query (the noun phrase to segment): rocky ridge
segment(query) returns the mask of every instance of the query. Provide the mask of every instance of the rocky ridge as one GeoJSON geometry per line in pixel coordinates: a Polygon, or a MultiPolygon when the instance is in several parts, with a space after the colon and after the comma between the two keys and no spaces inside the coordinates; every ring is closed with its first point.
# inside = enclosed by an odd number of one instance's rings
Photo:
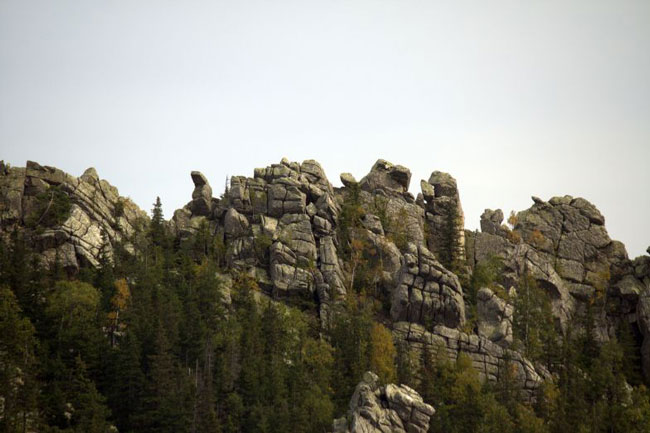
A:
{"type": "MultiPolygon", "coordinates": [[[[486,286],[477,293],[477,322],[472,330],[467,324],[467,294],[461,282],[462,277],[496,256],[505,266],[498,285],[515,297],[522,277],[530,274],[552,299],[553,313],[560,329],[567,326],[573,316],[594,301],[605,300],[596,321],[600,340],[611,338],[618,323],[627,322],[636,328],[646,376],[650,377],[650,255],[630,261],[622,244],[609,238],[600,212],[587,200],[565,196],[544,201],[535,197],[531,208],[516,214],[511,228],[503,224],[503,211],[487,209],[481,218],[481,232],[465,231],[460,195],[454,178],[435,170],[429,179],[420,181],[421,192],[415,197],[408,192],[412,175],[407,168],[379,159],[360,182],[349,174],[341,174],[342,188],[334,188],[317,161],[291,162],[283,158],[282,162],[254,170],[253,177],[235,176],[222,196],[216,199],[206,177],[198,171],[190,173],[194,186],[189,204],[176,211],[167,226],[181,243],[201,230],[222,243],[227,267],[252,274],[269,297],[290,302],[299,298],[314,303],[324,327],[350,289],[352,268],[343,253],[346,246],[338,231],[346,202],[354,191],[361,209],[360,230],[375,254],[379,271],[375,282],[390,302],[386,319],[391,323],[394,339],[419,354],[425,348],[432,351],[444,350],[451,360],[466,352],[484,380],[495,380],[506,362],[514,363],[521,388],[530,396],[548,373],[511,349],[513,305],[486,286]]],[[[79,179],[52,168],[29,162],[26,168],[10,168],[0,163],[0,229],[5,237],[17,226],[23,229],[48,265],[58,260],[72,273],[85,265],[96,266],[103,250],[121,242],[127,248],[147,215],[89,168],[79,179]],[[41,209],[50,187],[60,188],[70,199],[70,213],[62,223],[40,230],[28,227],[28,216],[41,209]]]]}
{"type": "Polygon", "coordinates": [[[17,228],[22,230],[34,248],[42,255],[43,261],[48,267],[57,263],[71,274],[76,273],[83,265],[97,266],[103,253],[109,259],[112,255],[114,246],[119,242],[127,250],[132,251],[132,238],[139,227],[145,227],[149,217],[129,199],[119,195],[117,188],[100,178],[94,168],[89,168],[78,178],[55,168],[28,161],[25,168],[13,168],[0,161],[0,235],[7,237],[17,228]],[[65,212],[61,212],[61,222],[48,217],[55,212],[58,199],[65,212]]]}

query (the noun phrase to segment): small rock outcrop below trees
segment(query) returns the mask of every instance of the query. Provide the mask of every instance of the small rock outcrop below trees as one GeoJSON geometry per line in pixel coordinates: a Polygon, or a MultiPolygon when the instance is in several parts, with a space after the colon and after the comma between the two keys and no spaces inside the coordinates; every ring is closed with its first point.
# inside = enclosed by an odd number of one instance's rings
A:
{"type": "Polygon", "coordinates": [[[358,384],[350,401],[347,417],[336,419],[333,424],[333,433],[424,433],[428,431],[430,417],[436,412],[433,407],[425,403],[417,392],[407,386],[391,384],[380,386],[378,376],[371,372],[366,372],[362,381],[358,384]]]}

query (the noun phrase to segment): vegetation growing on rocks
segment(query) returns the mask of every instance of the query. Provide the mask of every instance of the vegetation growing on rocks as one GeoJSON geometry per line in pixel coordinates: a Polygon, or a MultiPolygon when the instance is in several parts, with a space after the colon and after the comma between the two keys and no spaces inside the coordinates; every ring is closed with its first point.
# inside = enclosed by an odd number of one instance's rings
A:
{"type": "Polygon", "coordinates": [[[453,177],[436,171],[416,199],[408,191],[410,171],[380,159],[359,183],[349,175],[342,176],[344,188],[333,188],[316,161],[283,162],[255,171],[254,178],[234,177],[222,198],[213,198],[206,177],[194,171],[192,200],[166,221],[158,198],[148,218],[89,169],[80,179],[30,162],[28,169],[6,168],[0,178],[0,201],[4,208],[0,228],[0,431],[89,432],[354,432],[357,425],[375,429],[389,424],[395,431],[440,432],[642,432],[650,430],[650,351],[650,256],[629,260],[622,245],[608,237],[602,216],[591,203],[568,196],[535,201],[532,208],[511,217],[512,230],[503,225],[503,212],[486,210],[479,232],[464,232],[460,197],[453,177]],[[60,186],[42,189],[38,178],[60,186]]]}

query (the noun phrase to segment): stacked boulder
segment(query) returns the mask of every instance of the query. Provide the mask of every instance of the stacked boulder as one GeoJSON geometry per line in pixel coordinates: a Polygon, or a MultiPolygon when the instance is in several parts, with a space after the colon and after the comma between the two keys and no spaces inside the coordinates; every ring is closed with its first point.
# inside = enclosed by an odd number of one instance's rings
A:
{"type": "Polygon", "coordinates": [[[197,172],[191,173],[195,188],[192,201],[181,210],[176,211],[171,223],[174,230],[179,236],[195,232],[201,224],[206,224],[213,235],[222,239],[225,246],[226,262],[230,267],[247,271],[254,275],[261,287],[274,297],[302,297],[308,299],[316,299],[323,319],[327,316],[330,301],[344,297],[343,273],[337,251],[337,241],[335,236],[339,207],[333,188],[321,167],[316,161],[308,160],[301,164],[283,159],[280,163],[264,168],[255,169],[253,177],[236,176],[231,178],[230,186],[221,199],[207,198],[211,191],[204,176],[197,172]]]}
{"type": "Polygon", "coordinates": [[[405,385],[399,385],[390,384],[380,387],[378,376],[371,372],[366,372],[362,380],[356,387],[349,405],[349,411],[346,417],[336,419],[333,424],[333,433],[424,433],[428,431],[430,418],[435,412],[433,407],[425,403],[417,392],[405,385]]]}

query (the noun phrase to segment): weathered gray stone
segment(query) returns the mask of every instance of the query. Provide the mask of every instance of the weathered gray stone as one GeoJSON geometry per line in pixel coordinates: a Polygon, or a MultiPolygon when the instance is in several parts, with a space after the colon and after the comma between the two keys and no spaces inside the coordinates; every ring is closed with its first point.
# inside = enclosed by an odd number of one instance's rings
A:
{"type": "Polygon", "coordinates": [[[504,217],[503,213],[501,209],[493,210],[489,209],[485,209],[483,213],[480,218],[480,224],[482,233],[487,233],[495,235],[504,235],[505,231],[502,224],[504,217]]]}
{"type": "Polygon", "coordinates": [[[73,274],[83,265],[97,266],[99,262],[100,251],[104,251],[108,258],[112,257],[113,244],[121,241],[127,251],[133,247],[127,241],[134,233],[136,227],[145,224],[147,220],[147,215],[128,199],[120,196],[116,188],[100,178],[94,168],[87,169],[79,179],[55,168],[28,161],[26,168],[10,168],[6,166],[0,173],[0,236],[5,229],[17,224],[30,233],[35,228],[22,225],[39,211],[41,217],[47,212],[48,206],[43,213],[41,199],[43,193],[46,197],[51,187],[56,187],[69,197],[70,209],[66,219],[57,226],[49,227],[38,226],[36,235],[31,237],[37,252],[42,254],[46,265],[52,265],[57,262],[73,274]]]}
{"type": "Polygon", "coordinates": [[[400,165],[394,165],[387,161],[380,159],[373,166],[369,174],[364,177],[360,182],[360,187],[364,190],[372,193],[376,190],[382,190],[403,193],[408,191],[411,175],[410,170],[400,165]]]}
{"type": "Polygon", "coordinates": [[[424,433],[428,430],[430,417],[434,415],[435,411],[433,407],[425,403],[417,392],[405,385],[399,385],[389,384],[385,386],[379,386],[379,379],[373,372],[365,372],[362,381],[358,384],[350,401],[347,417],[336,419],[333,424],[333,432],[338,433],[424,433]]]}
{"type": "Polygon", "coordinates": [[[456,181],[451,175],[435,170],[430,177],[428,183],[433,188],[433,196],[428,188],[422,185],[426,211],[425,223],[428,227],[427,245],[433,253],[443,261],[451,263],[466,263],[465,244],[464,216],[456,181]],[[448,254],[451,245],[451,257],[443,257],[448,254]]]}
{"type": "Polygon", "coordinates": [[[639,328],[643,336],[643,340],[641,350],[643,372],[646,379],[650,379],[650,288],[646,288],[639,297],[636,314],[639,328]]]}
{"type": "Polygon", "coordinates": [[[358,183],[352,174],[348,173],[343,173],[340,175],[340,179],[342,183],[345,187],[350,187],[354,186],[358,183]]]}
{"type": "Polygon", "coordinates": [[[408,252],[405,254],[397,286],[392,292],[391,309],[391,317],[393,321],[406,321],[429,325],[442,324],[453,328],[462,326],[465,321],[465,312],[461,286],[456,275],[445,269],[425,247],[421,245],[409,244],[408,252]]]}
{"type": "Polygon", "coordinates": [[[478,334],[486,338],[503,347],[508,347],[513,342],[512,325],[512,317],[514,312],[514,308],[504,300],[500,298],[488,288],[482,288],[477,292],[478,334]]]}
{"type": "Polygon", "coordinates": [[[433,186],[425,180],[421,180],[420,183],[423,199],[428,202],[432,201],[435,197],[435,190],[433,186]]]}
{"type": "Polygon", "coordinates": [[[224,230],[226,234],[229,238],[235,238],[243,236],[249,234],[249,223],[247,219],[233,208],[230,208],[226,213],[224,219],[224,230]]]}
{"type": "Polygon", "coordinates": [[[376,234],[384,236],[383,226],[379,217],[375,215],[371,214],[365,214],[362,220],[363,227],[376,234]]]}

